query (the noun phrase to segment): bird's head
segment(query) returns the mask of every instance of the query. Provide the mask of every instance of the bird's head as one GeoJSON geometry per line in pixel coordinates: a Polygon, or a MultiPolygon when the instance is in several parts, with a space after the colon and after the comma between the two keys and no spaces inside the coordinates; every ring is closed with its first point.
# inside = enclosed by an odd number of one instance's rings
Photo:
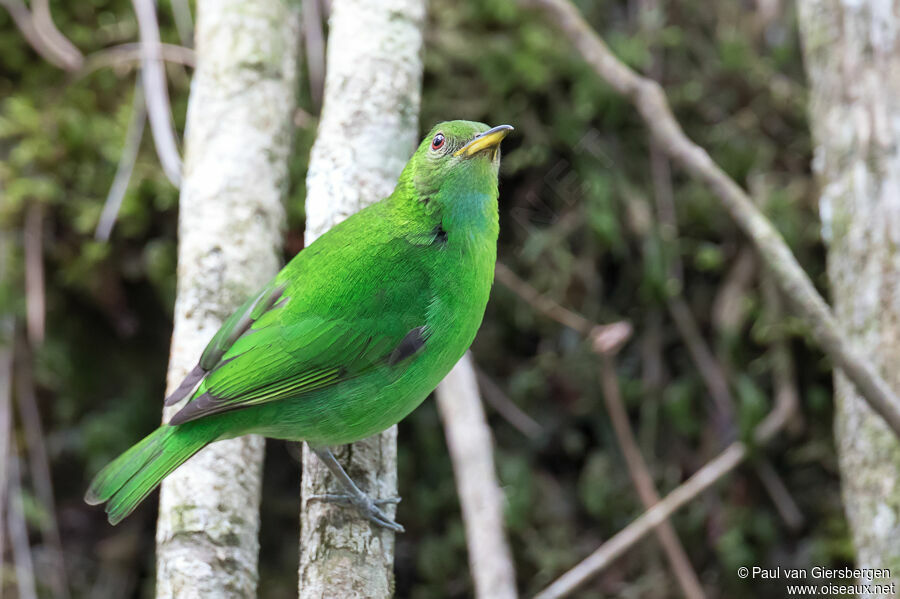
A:
{"type": "Polygon", "coordinates": [[[514,128],[508,125],[502,125],[492,128],[485,124],[471,121],[458,120],[437,123],[425,137],[404,170],[401,180],[424,205],[436,204],[431,208],[438,209],[472,194],[486,194],[496,198],[497,182],[500,159],[500,142],[514,128]]]}

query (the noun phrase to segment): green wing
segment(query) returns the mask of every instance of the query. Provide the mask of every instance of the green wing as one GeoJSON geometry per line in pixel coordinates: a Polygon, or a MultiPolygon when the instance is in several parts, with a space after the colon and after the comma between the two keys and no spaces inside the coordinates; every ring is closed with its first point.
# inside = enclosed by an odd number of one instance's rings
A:
{"type": "Polygon", "coordinates": [[[170,424],[178,424],[216,413],[294,397],[359,375],[376,366],[396,363],[395,357],[409,336],[421,336],[424,347],[424,327],[413,328],[405,335],[371,333],[375,329],[356,322],[351,324],[340,320],[328,320],[312,316],[287,326],[271,325],[267,327],[251,329],[237,340],[226,353],[222,362],[207,375],[189,403],[171,419],[170,424]]]}
{"type": "Polygon", "coordinates": [[[172,405],[180,401],[189,394],[206,375],[219,364],[226,352],[234,343],[243,334],[280,299],[286,286],[276,277],[256,295],[252,296],[228,318],[206,347],[198,363],[188,374],[176,390],[171,393],[165,400],[165,406],[172,405]]]}
{"type": "Polygon", "coordinates": [[[190,385],[183,398],[202,380],[188,404],[169,421],[178,424],[211,414],[291,398],[341,382],[386,364],[398,367],[424,347],[428,332],[424,325],[431,300],[428,276],[416,259],[415,247],[402,239],[372,239],[371,230],[366,244],[344,244],[340,239],[354,236],[352,218],[344,222],[350,230],[337,237],[336,243],[316,243],[296,257],[264,290],[249,300],[229,318],[207,347],[198,365],[181,386],[190,385]]]}

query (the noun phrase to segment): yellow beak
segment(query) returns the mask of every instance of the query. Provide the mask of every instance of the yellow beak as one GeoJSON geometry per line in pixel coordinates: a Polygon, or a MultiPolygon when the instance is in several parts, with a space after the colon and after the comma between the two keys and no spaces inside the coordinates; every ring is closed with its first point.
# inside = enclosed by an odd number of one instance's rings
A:
{"type": "Polygon", "coordinates": [[[454,156],[462,156],[467,158],[489,149],[493,150],[492,155],[495,153],[501,142],[514,128],[509,125],[500,125],[490,129],[485,132],[480,134],[454,153],[454,156]]]}

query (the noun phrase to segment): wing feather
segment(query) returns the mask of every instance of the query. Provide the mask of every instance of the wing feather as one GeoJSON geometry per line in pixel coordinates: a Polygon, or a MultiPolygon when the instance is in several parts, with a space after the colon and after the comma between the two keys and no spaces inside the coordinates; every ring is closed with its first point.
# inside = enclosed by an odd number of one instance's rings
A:
{"type": "Polygon", "coordinates": [[[294,397],[336,384],[380,366],[406,369],[412,357],[424,348],[428,307],[433,299],[428,271],[419,261],[416,247],[386,228],[372,229],[370,222],[381,222],[380,218],[362,219],[362,211],[340,224],[299,255],[259,294],[248,300],[225,324],[212,340],[199,361],[203,376],[190,401],[169,422],[177,424],[216,413],[294,397]]]}

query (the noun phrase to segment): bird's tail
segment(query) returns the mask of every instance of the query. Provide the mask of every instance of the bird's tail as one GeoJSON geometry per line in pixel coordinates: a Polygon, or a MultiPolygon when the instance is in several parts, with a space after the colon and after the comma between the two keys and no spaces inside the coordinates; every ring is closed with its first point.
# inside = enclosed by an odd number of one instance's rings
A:
{"type": "Polygon", "coordinates": [[[106,510],[110,524],[115,525],[127,516],[174,470],[212,440],[196,431],[181,430],[181,426],[163,425],[101,470],[93,480],[85,496],[85,501],[92,505],[107,502],[106,510]]]}

